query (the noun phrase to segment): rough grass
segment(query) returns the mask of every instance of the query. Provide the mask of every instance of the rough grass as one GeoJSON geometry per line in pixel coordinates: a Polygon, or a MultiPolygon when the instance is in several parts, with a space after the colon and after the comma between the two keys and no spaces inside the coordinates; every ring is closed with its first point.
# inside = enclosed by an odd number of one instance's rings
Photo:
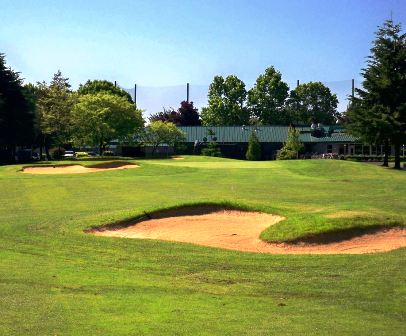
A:
{"type": "Polygon", "coordinates": [[[221,202],[282,215],[288,219],[263,232],[263,238],[271,240],[287,240],[334,230],[381,225],[404,225],[406,213],[406,174],[366,164],[334,161],[250,162],[219,159],[187,157],[183,160],[139,160],[140,169],[111,171],[80,175],[29,175],[16,172],[21,166],[0,166],[0,335],[191,335],[289,335],[296,334],[319,335],[403,335],[406,327],[405,249],[382,254],[321,256],[278,256],[236,252],[178,243],[100,237],[84,234],[83,230],[99,225],[117,222],[159,209],[190,203],[221,202]]]}

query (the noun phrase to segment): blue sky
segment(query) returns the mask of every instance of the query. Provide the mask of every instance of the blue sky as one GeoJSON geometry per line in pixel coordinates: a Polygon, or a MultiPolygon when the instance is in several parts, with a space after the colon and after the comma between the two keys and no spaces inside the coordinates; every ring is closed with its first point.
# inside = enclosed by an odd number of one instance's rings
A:
{"type": "Polygon", "coordinates": [[[250,86],[269,64],[281,71],[285,81],[292,83],[299,79],[303,82],[319,80],[328,82],[360,78],[360,70],[364,65],[377,27],[393,13],[394,20],[406,25],[406,1],[402,0],[286,0],[282,1],[262,0],[203,0],[199,1],[161,0],[134,1],[82,0],[58,1],[0,0],[0,51],[6,54],[8,63],[22,74],[27,81],[48,81],[59,68],[71,81],[74,88],[88,79],[101,79],[116,80],[124,87],[132,87],[134,83],[143,86],[158,86],[179,85],[187,82],[206,85],[210,83],[214,75],[236,74],[250,86]]]}

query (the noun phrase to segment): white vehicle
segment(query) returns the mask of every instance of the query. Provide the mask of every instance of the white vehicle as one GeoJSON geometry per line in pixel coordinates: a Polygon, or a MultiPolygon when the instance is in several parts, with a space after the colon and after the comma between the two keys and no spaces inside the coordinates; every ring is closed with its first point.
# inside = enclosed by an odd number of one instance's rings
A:
{"type": "Polygon", "coordinates": [[[64,158],[71,158],[75,157],[75,152],[73,151],[65,151],[64,158]]]}

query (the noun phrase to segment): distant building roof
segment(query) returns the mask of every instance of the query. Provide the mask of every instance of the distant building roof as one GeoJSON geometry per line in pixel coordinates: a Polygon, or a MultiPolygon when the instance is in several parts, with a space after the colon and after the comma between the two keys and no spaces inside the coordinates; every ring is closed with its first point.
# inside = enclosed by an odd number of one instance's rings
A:
{"type": "MultiPolygon", "coordinates": [[[[209,142],[213,137],[217,138],[216,142],[235,143],[247,143],[252,132],[256,130],[257,136],[260,142],[275,143],[283,143],[287,137],[289,126],[178,126],[182,131],[186,133],[186,142],[195,142],[195,140],[202,142],[205,137],[209,142]],[[209,129],[213,131],[214,135],[211,137],[209,129]]],[[[345,132],[343,128],[335,126],[323,126],[324,136],[320,137],[316,137],[312,136],[312,131],[311,127],[299,126],[295,127],[301,131],[300,140],[304,143],[323,143],[327,142],[336,143],[349,143],[358,142],[358,140],[354,137],[345,132]]]]}

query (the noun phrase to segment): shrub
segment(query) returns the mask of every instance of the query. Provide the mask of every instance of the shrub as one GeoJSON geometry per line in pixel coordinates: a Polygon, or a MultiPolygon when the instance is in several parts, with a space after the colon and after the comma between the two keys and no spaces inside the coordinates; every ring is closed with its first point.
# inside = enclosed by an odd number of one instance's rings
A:
{"type": "Polygon", "coordinates": [[[88,156],[88,153],[86,152],[76,152],[75,157],[78,158],[83,158],[88,156]]]}
{"type": "Polygon", "coordinates": [[[103,152],[103,156],[114,156],[114,152],[110,150],[107,150],[103,152]]]}
{"type": "Polygon", "coordinates": [[[282,160],[297,159],[299,151],[303,149],[303,144],[299,141],[300,132],[299,130],[292,127],[290,127],[288,131],[288,136],[286,142],[285,142],[283,147],[279,152],[277,155],[277,160],[282,160]]]}
{"type": "Polygon", "coordinates": [[[252,161],[257,161],[261,159],[261,145],[255,132],[253,131],[250,137],[246,154],[246,159],[252,161]]]}
{"type": "Polygon", "coordinates": [[[56,147],[58,148],[52,148],[50,151],[51,158],[55,160],[60,160],[64,157],[65,151],[65,149],[64,148],[60,148],[56,147]]]}
{"type": "Polygon", "coordinates": [[[221,157],[222,155],[221,151],[216,142],[212,141],[207,145],[207,147],[203,149],[202,148],[201,155],[208,156],[217,157],[221,157]]]}
{"type": "Polygon", "coordinates": [[[284,147],[278,152],[277,157],[277,159],[280,160],[290,160],[297,159],[297,151],[291,150],[285,147],[284,147]]]}

